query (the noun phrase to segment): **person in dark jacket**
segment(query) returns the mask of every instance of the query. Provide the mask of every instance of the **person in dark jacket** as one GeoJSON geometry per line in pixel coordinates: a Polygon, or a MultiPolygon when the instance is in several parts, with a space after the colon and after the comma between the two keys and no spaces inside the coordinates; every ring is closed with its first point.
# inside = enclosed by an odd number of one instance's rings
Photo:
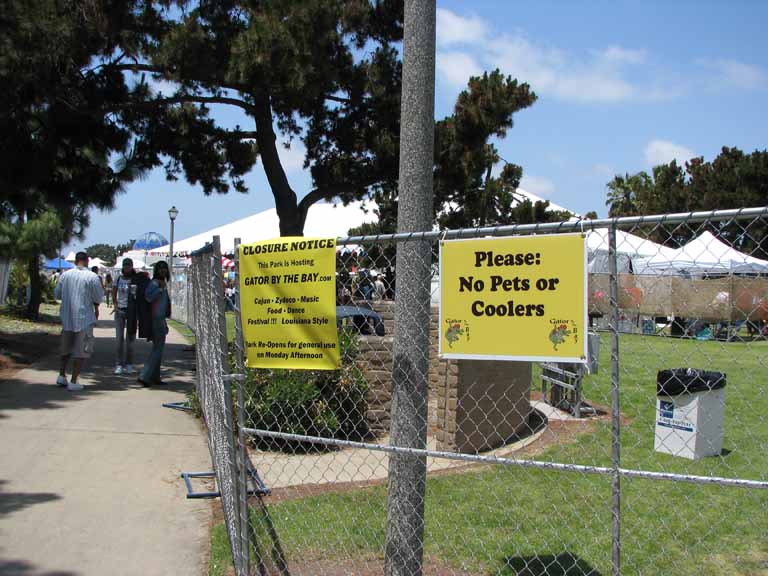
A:
{"type": "Polygon", "coordinates": [[[162,360],[168,327],[166,319],[170,316],[171,308],[167,287],[170,275],[168,264],[164,261],[158,261],[154,267],[153,279],[146,286],[143,292],[143,300],[149,304],[151,316],[151,340],[153,344],[151,352],[138,379],[139,383],[145,386],[159,385],[164,383],[160,377],[162,360]]]}
{"type": "Polygon", "coordinates": [[[151,306],[144,297],[145,291],[150,282],[150,278],[146,272],[138,272],[135,277],[136,287],[135,308],[135,312],[132,317],[133,323],[131,326],[134,330],[138,330],[138,337],[152,341],[152,313],[151,306]]]}

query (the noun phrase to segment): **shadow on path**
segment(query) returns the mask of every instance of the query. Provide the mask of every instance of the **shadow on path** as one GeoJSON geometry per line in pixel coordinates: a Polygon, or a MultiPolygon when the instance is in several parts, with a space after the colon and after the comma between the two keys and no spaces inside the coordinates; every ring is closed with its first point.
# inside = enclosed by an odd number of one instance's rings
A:
{"type": "Polygon", "coordinates": [[[9,483],[5,480],[0,480],[0,516],[9,514],[13,512],[21,510],[34,505],[61,499],[60,495],[53,493],[28,493],[6,492],[3,489],[3,485],[9,483]]]}
{"type": "Polygon", "coordinates": [[[501,573],[506,576],[601,576],[601,573],[579,557],[569,552],[564,552],[556,555],[546,554],[523,557],[519,556],[504,558],[504,567],[501,573]]]}
{"type": "MultiPolygon", "coordinates": [[[[16,409],[46,410],[59,408],[68,403],[80,401],[105,391],[118,391],[141,387],[137,380],[140,371],[151,350],[151,344],[142,339],[135,342],[134,351],[136,364],[134,373],[129,375],[115,375],[115,342],[113,321],[102,319],[95,326],[96,339],[94,353],[84,365],[81,380],[87,386],[83,392],[71,392],[54,384],[59,368],[58,339],[49,348],[49,353],[33,365],[10,376],[0,380],[0,419],[8,417],[4,412],[16,409]]],[[[165,347],[162,372],[165,385],[147,389],[185,392],[192,389],[195,371],[195,352],[186,343],[167,342],[165,347]]],[[[174,334],[175,339],[181,339],[174,334]]]]}
{"type": "Polygon", "coordinates": [[[78,576],[78,573],[67,571],[47,571],[41,572],[36,569],[35,566],[24,560],[6,560],[0,559],[0,576],[78,576]]]}

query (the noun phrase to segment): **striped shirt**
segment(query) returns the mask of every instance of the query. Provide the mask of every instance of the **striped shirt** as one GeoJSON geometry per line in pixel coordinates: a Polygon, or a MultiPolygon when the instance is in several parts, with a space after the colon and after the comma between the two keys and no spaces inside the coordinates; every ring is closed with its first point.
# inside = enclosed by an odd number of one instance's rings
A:
{"type": "Polygon", "coordinates": [[[55,291],[55,297],[61,301],[60,313],[63,331],[81,332],[96,322],[95,310],[94,305],[102,302],[104,294],[99,277],[94,273],[85,268],[77,268],[64,272],[58,280],[55,291]]]}

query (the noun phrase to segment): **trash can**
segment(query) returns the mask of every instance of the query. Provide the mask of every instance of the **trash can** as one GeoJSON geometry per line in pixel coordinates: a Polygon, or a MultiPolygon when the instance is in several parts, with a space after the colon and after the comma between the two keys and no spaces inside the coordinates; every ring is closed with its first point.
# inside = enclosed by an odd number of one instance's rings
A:
{"type": "Polygon", "coordinates": [[[726,374],[718,372],[681,368],[659,371],[657,375],[657,406],[654,447],[655,451],[696,460],[708,456],[721,455],[724,432],[723,425],[724,415],[726,374]]]}

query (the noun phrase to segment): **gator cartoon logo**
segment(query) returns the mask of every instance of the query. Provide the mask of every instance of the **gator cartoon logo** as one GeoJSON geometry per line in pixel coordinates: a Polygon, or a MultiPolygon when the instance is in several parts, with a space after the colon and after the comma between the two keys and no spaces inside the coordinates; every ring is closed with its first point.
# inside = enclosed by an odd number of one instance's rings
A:
{"type": "Polygon", "coordinates": [[[466,322],[457,320],[448,320],[446,323],[447,325],[445,333],[445,337],[450,348],[463,337],[469,338],[468,327],[466,326],[466,322]]]}
{"type": "Polygon", "coordinates": [[[567,324],[563,323],[555,325],[551,331],[549,335],[549,339],[552,344],[555,351],[557,351],[559,345],[565,343],[568,338],[574,332],[569,329],[567,324]]]}

